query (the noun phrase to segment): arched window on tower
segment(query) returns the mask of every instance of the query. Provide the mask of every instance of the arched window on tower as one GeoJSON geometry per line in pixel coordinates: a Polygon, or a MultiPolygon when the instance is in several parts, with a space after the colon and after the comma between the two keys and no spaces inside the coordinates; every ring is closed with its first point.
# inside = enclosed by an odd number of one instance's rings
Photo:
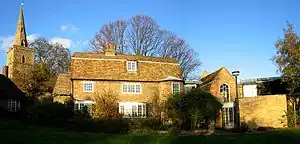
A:
{"type": "Polygon", "coordinates": [[[23,65],[25,62],[25,56],[23,54],[22,59],[21,61],[23,65]]]}
{"type": "Polygon", "coordinates": [[[230,95],[230,89],[228,85],[226,84],[222,84],[220,87],[220,93],[221,97],[224,102],[229,102],[231,100],[230,95]]]}

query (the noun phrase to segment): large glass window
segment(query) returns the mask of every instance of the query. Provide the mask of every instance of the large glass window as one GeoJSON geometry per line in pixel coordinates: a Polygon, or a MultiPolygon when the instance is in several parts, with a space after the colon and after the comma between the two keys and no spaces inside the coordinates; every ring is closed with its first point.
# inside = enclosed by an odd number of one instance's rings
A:
{"type": "Polygon", "coordinates": [[[141,94],[141,84],[137,83],[139,84],[129,83],[124,83],[122,86],[122,92],[126,94],[141,94]]]}
{"type": "Polygon", "coordinates": [[[85,110],[85,109],[89,112],[91,112],[92,108],[92,105],[95,103],[92,101],[75,101],[74,104],[74,110],[85,110]]]}
{"type": "Polygon", "coordinates": [[[221,97],[224,102],[229,102],[231,100],[230,97],[230,93],[229,86],[226,84],[222,84],[220,87],[220,93],[221,97]]]}
{"type": "Polygon", "coordinates": [[[146,105],[145,103],[133,102],[120,102],[119,105],[119,112],[122,113],[124,118],[128,118],[133,117],[143,118],[146,117],[146,105]]]}

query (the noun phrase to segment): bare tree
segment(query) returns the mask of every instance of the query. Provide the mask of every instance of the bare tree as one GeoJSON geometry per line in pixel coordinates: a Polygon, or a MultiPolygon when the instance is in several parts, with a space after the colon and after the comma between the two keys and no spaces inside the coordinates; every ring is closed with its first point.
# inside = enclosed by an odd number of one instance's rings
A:
{"type": "Polygon", "coordinates": [[[107,42],[115,45],[117,50],[117,53],[122,54],[127,52],[127,50],[125,38],[125,32],[127,25],[126,21],[122,20],[118,20],[107,24],[106,23],[94,37],[92,41],[90,43],[91,45],[90,50],[96,53],[102,53],[104,49],[104,47],[107,42]]]}
{"type": "Polygon", "coordinates": [[[132,51],[135,55],[148,56],[153,56],[157,53],[157,49],[161,43],[161,34],[159,28],[159,27],[154,20],[150,17],[148,16],[139,15],[132,17],[130,20],[130,28],[128,31],[128,42],[130,47],[132,51]]]}
{"type": "Polygon", "coordinates": [[[201,64],[201,62],[198,58],[198,55],[196,51],[189,46],[187,42],[183,39],[179,38],[173,33],[169,31],[165,30],[163,30],[162,33],[162,41],[159,52],[159,56],[167,58],[174,58],[178,60],[180,64],[181,69],[183,74],[183,79],[186,79],[190,77],[192,72],[196,70],[201,64]]]}
{"type": "Polygon", "coordinates": [[[44,38],[37,38],[39,39],[35,39],[30,45],[31,48],[34,48],[35,52],[35,63],[40,65],[44,65],[44,67],[48,68],[50,72],[49,75],[50,73],[49,77],[56,75],[60,73],[64,73],[68,72],[70,64],[71,58],[71,54],[69,49],[63,47],[61,44],[55,43],[54,44],[44,38]]]}
{"type": "Polygon", "coordinates": [[[96,53],[102,53],[106,42],[115,44],[118,53],[126,54],[130,54],[144,56],[155,56],[167,58],[173,58],[177,59],[180,64],[181,69],[183,73],[183,79],[191,78],[191,74],[202,64],[198,58],[198,55],[188,44],[185,40],[180,38],[175,34],[171,32],[166,30],[162,30],[152,18],[148,16],[140,15],[136,15],[129,20],[128,25],[122,20],[113,22],[105,25],[101,28],[100,32],[96,34],[94,38],[91,42],[91,46],[90,50],[96,53]]]}

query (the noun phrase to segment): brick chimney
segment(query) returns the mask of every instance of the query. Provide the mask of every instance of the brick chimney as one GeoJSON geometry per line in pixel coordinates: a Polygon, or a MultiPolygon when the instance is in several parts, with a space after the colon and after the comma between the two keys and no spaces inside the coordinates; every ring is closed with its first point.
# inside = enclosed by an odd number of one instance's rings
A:
{"type": "Polygon", "coordinates": [[[116,50],[115,45],[108,43],[106,43],[104,48],[104,52],[105,56],[115,56],[116,54],[116,50]]]}
{"type": "Polygon", "coordinates": [[[8,77],[8,66],[3,66],[2,74],[6,77],[8,77]]]}

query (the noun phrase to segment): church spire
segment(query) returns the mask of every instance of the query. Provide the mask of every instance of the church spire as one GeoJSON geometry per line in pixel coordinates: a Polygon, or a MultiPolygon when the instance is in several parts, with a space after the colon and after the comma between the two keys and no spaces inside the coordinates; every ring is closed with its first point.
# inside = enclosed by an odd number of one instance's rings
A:
{"type": "Polygon", "coordinates": [[[26,33],[24,20],[23,11],[23,3],[21,3],[20,11],[19,16],[16,32],[14,41],[13,45],[15,45],[27,47],[28,45],[27,39],[26,37],[26,33]]]}

